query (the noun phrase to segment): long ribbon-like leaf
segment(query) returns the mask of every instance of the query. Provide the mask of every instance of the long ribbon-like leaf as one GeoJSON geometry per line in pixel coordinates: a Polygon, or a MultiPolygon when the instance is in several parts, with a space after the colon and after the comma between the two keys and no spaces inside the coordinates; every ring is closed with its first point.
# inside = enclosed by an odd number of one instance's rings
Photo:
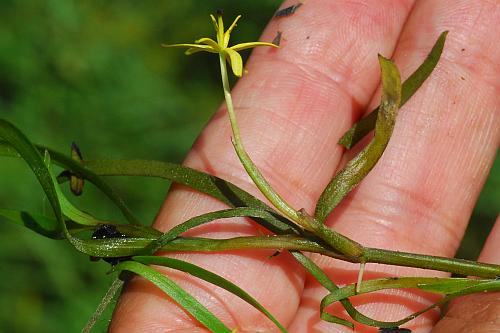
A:
{"type": "Polygon", "coordinates": [[[8,142],[26,162],[30,168],[31,168],[42,187],[53,209],[55,216],[59,223],[58,230],[65,230],[64,220],[61,209],[56,190],[52,181],[50,173],[40,153],[33,145],[23,133],[9,122],[3,119],[0,119],[0,138],[8,142]]]}
{"type": "Polygon", "coordinates": [[[233,207],[251,207],[266,210],[273,214],[267,219],[262,219],[258,221],[265,227],[273,232],[281,234],[292,233],[296,233],[296,228],[286,223],[286,219],[282,218],[271,208],[263,202],[253,196],[235,185],[222,179],[190,168],[175,164],[157,161],[133,160],[97,160],[86,162],[86,166],[97,174],[103,176],[134,176],[157,177],[169,180],[192,188],[209,195],[233,207]]]}
{"type": "Polygon", "coordinates": [[[24,226],[32,230],[41,235],[54,239],[60,239],[65,238],[60,229],[59,224],[56,220],[44,216],[23,211],[14,210],[10,209],[0,209],[0,215],[10,221],[16,224],[24,226]]]}
{"type": "MultiPolygon", "coordinates": [[[[268,211],[272,213],[265,219],[259,219],[259,223],[274,232],[281,234],[296,233],[296,227],[287,223],[286,219],[282,218],[271,208],[263,202],[235,185],[222,179],[181,165],[158,161],[138,160],[107,160],[85,161],[85,166],[54,150],[41,146],[36,146],[40,150],[47,150],[53,161],[63,167],[81,175],[102,190],[125,214],[128,210],[121,200],[101,178],[101,176],[137,176],[161,178],[187,186],[209,195],[233,207],[251,207],[268,211]]],[[[5,141],[0,141],[0,155],[20,157],[13,147],[5,141]]]]}
{"type": "Polygon", "coordinates": [[[145,278],[154,284],[169,296],[173,300],[188,312],[197,320],[212,332],[217,333],[231,333],[231,330],[205,307],[192,296],[166,276],[149,267],[138,262],[130,261],[126,261],[115,266],[114,271],[129,271],[139,275],[145,278]]]}
{"type": "MultiPolygon", "coordinates": [[[[299,252],[292,252],[293,255],[319,283],[329,291],[333,293],[341,289],[334,284],[324,271],[319,268],[313,261],[303,254],[299,252]]],[[[402,324],[398,322],[385,322],[376,320],[366,316],[356,310],[348,298],[343,298],[339,300],[344,308],[351,318],[358,322],[369,326],[382,327],[396,327],[402,324]]],[[[320,317],[321,319],[329,322],[343,325],[354,329],[354,324],[342,318],[327,313],[323,308],[320,312],[320,317]]]]}
{"type": "MultiPolygon", "coordinates": [[[[57,190],[56,191],[57,182],[51,173],[48,166],[51,162],[47,160],[49,155],[45,150],[45,160],[38,150],[21,131],[9,122],[0,118],[0,137],[16,150],[20,157],[24,159],[34,173],[42,188],[52,208],[53,212],[58,224],[57,229],[52,232],[61,232],[76,249],[84,253],[89,253],[95,251],[94,247],[93,240],[84,241],[74,237],[70,234],[67,228],[57,190]]],[[[106,249],[101,249],[101,252],[106,252],[106,249]]]]}
{"type": "Polygon", "coordinates": [[[390,139],[395,123],[398,108],[401,98],[401,85],[399,71],[393,62],[379,55],[379,61],[381,69],[382,93],[381,103],[378,114],[375,131],[375,136],[373,140],[337,174],[327,186],[319,198],[315,211],[315,216],[319,221],[323,222],[329,214],[344,197],[368,174],[378,161],[382,155],[390,139]]]}
{"type": "Polygon", "coordinates": [[[112,283],[103,297],[99,305],[89,319],[85,326],[80,333],[90,333],[95,324],[100,320],[103,320],[102,316],[111,303],[115,302],[122,289],[124,285],[124,282],[118,278],[115,278],[112,283]]]}
{"type": "Polygon", "coordinates": [[[160,237],[145,248],[141,253],[148,254],[152,254],[154,253],[169,242],[190,229],[215,220],[236,217],[248,217],[264,219],[272,218],[271,212],[260,209],[244,207],[235,208],[211,212],[192,218],[185,222],[174,227],[165,233],[160,237]]]}
{"type": "Polygon", "coordinates": [[[281,332],[287,332],[287,331],[271,313],[264,308],[261,304],[245,291],[236,285],[224,278],[214,273],[192,264],[181,260],[171,258],[155,256],[134,256],[132,259],[141,263],[149,265],[160,265],[182,271],[204,280],[228,291],[242,299],[254,307],[261,312],[277,326],[281,332]]]}
{"type": "Polygon", "coordinates": [[[320,308],[321,317],[327,320],[333,316],[325,311],[326,307],[335,302],[348,300],[347,298],[376,291],[388,289],[416,288],[427,291],[446,295],[446,297],[431,305],[400,320],[391,322],[373,321],[366,321],[358,317],[353,319],[370,326],[383,327],[397,327],[438,306],[456,297],[478,292],[489,292],[500,291],[500,281],[496,280],[477,280],[462,278],[439,278],[417,277],[404,277],[400,278],[377,279],[364,281],[359,291],[355,283],[341,288],[334,290],[321,301],[320,308]]]}
{"type": "MultiPolygon", "coordinates": [[[[61,153],[47,147],[39,145],[34,145],[41,153],[48,151],[51,158],[56,164],[77,174],[88,180],[102,191],[120,210],[129,223],[137,225],[141,224],[137,218],[133,214],[120,197],[104,180],[82,164],[61,153]]],[[[20,157],[19,153],[7,142],[0,140],[0,155],[16,157],[20,157]]]]}
{"type": "MultiPolygon", "coordinates": [[[[441,33],[431,51],[421,65],[410,76],[402,85],[401,100],[400,107],[402,107],[413,95],[430,75],[436,66],[439,60],[444,47],[445,40],[448,32],[446,31],[441,33]]],[[[357,143],[367,134],[374,129],[379,109],[379,107],[377,107],[365,117],[360,120],[351,127],[342,137],[339,141],[340,144],[349,149],[357,143]]]]}

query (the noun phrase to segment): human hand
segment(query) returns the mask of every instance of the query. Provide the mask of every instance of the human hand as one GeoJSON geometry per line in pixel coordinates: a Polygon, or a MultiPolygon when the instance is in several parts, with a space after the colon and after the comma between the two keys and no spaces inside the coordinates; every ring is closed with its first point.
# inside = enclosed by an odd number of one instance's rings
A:
{"type": "MultiPolygon", "coordinates": [[[[364,110],[370,110],[380,102],[374,95],[379,83],[379,69],[376,54],[391,55],[405,78],[420,64],[441,31],[450,30],[440,63],[429,79],[401,111],[390,143],[379,163],[327,220],[329,226],[366,246],[452,257],[459,244],[474,204],[500,142],[499,81],[500,46],[493,39],[500,34],[500,5],[492,2],[444,1],[353,2],[308,0],[293,16],[272,20],[263,35],[265,41],[271,41],[278,30],[283,31],[281,49],[256,49],[247,65],[248,73],[235,87],[233,97],[245,147],[256,164],[277,191],[294,206],[312,212],[316,201],[337,168],[354,155],[355,151],[344,152],[336,142],[364,110]]],[[[285,253],[271,259],[265,251],[238,251],[218,254],[180,254],[176,255],[221,275],[236,283],[259,301],[293,332],[346,332],[350,330],[319,320],[319,302],[328,292],[309,278],[291,256],[285,253]]],[[[111,327],[111,332],[203,332],[199,324],[148,282],[137,278],[130,283],[117,308],[111,327]]],[[[185,161],[185,165],[222,177],[260,196],[241,166],[231,145],[229,124],[222,109],[207,126],[185,161]]],[[[239,332],[268,332],[276,329],[261,314],[234,296],[181,273],[169,271],[169,275],[196,297],[230,327],[237,327],[239,332]]],[[[486,305],[498,303],[498,294],[472,296],[457,300],[446,317],[438,323],[433,332],[483,332],[499,326],[500,308],[486,305]],[[490,309],[480,314],[482,307],[490,309]]],[[[179,186],[170,192],[154,226],[164,231],[193,216],[225,207],[213,199],[179,186]]],[[[381,320],[396,320],[433,302],[428,295],[399,291],[391,294],[376,294],[356,298],[362,312],[381,320]]],[[[247,220],[235,219],[211,224],[197,229],[190,235],[221,238],[259,234],[260,230],[247,220]]],[[[358,267],[313,254],[314,259],[337,284],[355,282],[358,267]]],[[[436,272],[369,264],[364,278],[404,275],[442,275],[436,272]]],[[[498,220],[479,260],[500,263],[500,253],[494,244],[500,243],[500,224],[498,220]]],[[[430,312],[405,325],[417,332],[430,332],[438,319],[437,314],[430,312]]],[[[358,332],[376,331],[359,325],[358,332]]],[[[340,311],[340,307],[333,306],[329,311],[340,311]]]]}

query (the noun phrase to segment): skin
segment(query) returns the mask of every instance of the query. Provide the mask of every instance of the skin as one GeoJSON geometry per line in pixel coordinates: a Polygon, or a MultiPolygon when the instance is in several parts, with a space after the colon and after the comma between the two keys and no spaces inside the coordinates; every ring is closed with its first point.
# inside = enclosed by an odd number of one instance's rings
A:
{"type": "MultiPolygon", "coordinates": [[[[490,1],[445,0],[439,1],[352,1],[308,0],[292,16],[271,20],[262,37],[262,41],[271,41],[278,30],[283,32],[280,49],[259,48],[254,51],[246,67],[248,71],[232,91],[244,144],[250,156],[276,190],[295,207],[312,213],[316,200],[334,173],[359,150],[360,145],[347,153],[335,143],[356,119],[379,103],[379,70],[376,53],[393,57],[404,79],[421,63],[441,31],[450,30],[441,61],[433,74],[401,111],[389,146],[376,167],[328,218],[327,225],[366,246],[452,257],[459,245],[475,202],[493,161],[500,142],[500,44],[495,41],[500,34],[500,2],[490,1]]],[[[183,253],[174,256],[204,267],[233,281],[256,298],[292,332],[353,332],[338,325],[319,320],[319,302],[326,292],[313,281],[287,253],[268,258],[274,251],[238,251],[217,254],[183,253]]],[[[135,277],[120,299],[110,327],[110,332],[206,332],[203,328],[148,282],[135,277]]],[[[231,145],[229,123],[223,106],[200,135],[184,164],[229,180],[262,198],[240,165],[231,145]]],[[[442,321],[436,312],[431,312],[403,326],[418,332],[496,332],[500,326],[500,294],[474,295],[456,300],[442,321]]],[[[276,332],[271,323],[258,312],[236,297],[181,273],[164,270],[229,326],[238,328],[238,332],[276,332]]],[[[177,185],[169,194],[155,222],[155,227],[165,231],[193,216],[225,207],[216,200],[177,185]]],[[[352,299],[363,313],[385,321],[398,319],[429,304],[435,297],[420,293],[399,291],[352,299]]],[[[264,232],[248,220],[235,219],[202,226],[189,235],[223,238],[245,235],[258,235],[264,232]]],[[[314,255],[314,260],[339,284],[355,282],[358,266],[314,255]]],[[[365,279],[399,275],[444,276],[438,272],[367,264],[365,279]]],[[[500,218],[491,233],[479,259],[485,262],[500,263],[500,218]]],[[[377,332],[374,328],[356,325],[356,332],[377,332]]],[[[339,306],[331,306],[330,313],[342,313],[339,306]]],[[[280,8],[294,5],[294,1],[286,1],[280,8]]]]}

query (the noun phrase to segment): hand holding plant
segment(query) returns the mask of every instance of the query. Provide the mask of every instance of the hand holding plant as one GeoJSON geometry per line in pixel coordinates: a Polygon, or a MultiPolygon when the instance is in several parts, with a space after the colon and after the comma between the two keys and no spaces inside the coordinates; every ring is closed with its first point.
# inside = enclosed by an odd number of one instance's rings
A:
{"type": "MultiPolygon", "coordinates": [[[[279,331],[302,332],[343,330],[371,331],[363,324],[393,332],[400,325],[424,332],[429,331],[437,320],[434,308],[463,295],[500,290],[500,266],[484,262],[500,262],[494,240],[500,238],[498,224],[485,247],[480,262],[446,258],[455,251],[474,202],[498,146],[499,131],[494,79],[485,74],[489,62],[468,63],[482,52],[486,39],[473,38],[474,31],[434,3],[418,3],[412,8],[383,5],[362,7],[351,3],[312,1],[281,10],[263,35],[267,41],[276,33],[281,41],[279,50],[264,42],[249,42],[232,46],[229,39],[239,17],[226,29],[221,15],[211,16],[217,39],[201,38],[193,44],[165,45],[172,47],[186,47],[188,55],[202,51],[219,55],[225,104],[198,139],[184,164],[202,172],[163,162],[130,160],[82,161],[80,155],[70,158],[42,146],[35,146],[11,123],[0,119],[0,154],[22,157],[30,166],[44,190],[55,214],[53,218],[0,208],[0,215],[50,238],[66,238],[76,249],[93,257],[103,257],[120,273],[95,316],[132,272],[147,279],[132,278],[116,310],[110,331],[202,331],[200,324],[213,332],[258,332],[279,331]],[[101,177],[117,175],[162,177],[182,185],[173,188],[158,217],[154,229],[139,225],[133,214],[101,177]],[[123,213],[128,225],[98,219],[74,207],[60,190],[58,182],[70,181],[72,191],[80,194],[85,178],[103,191],[123,213]],[[247,65],[248,72],[231,93],[227,63],[238,78],[245,72],[239,51],[261,45],[247,65]],[[66,170],[55,179],[52,164],[63,166],[66,170]],[[364,109],[374,111],[351,127],[364,109]],[[460,37],[445,44],[447,32],[460,37]],[[159,252],[172,252],[166,257],[150,255],[159,252]],[[374,57],[376,53],[391,55],[394,62],[382,56],[374,57]],[[449,272],[465,278],[445,278],[449,272]],[[390,294],[377,292],[389,289],[396,290],[390,294]],[[380,94],[375,94],[380,76],[380,94]],[[362,139],[374,128],[374,134],[362,139]]],[[[495,21],[495,11],[478,4],[474,7],[486,27],[495,21]]],[[[475,326],[482,330],[499,318],[494,310],[485,320],[460,326],[464,332],[475,326]]],[[[468,307],[475,311],[474,301],[451,306],[449,314],[461,316],[468,307]]],[[[435,327],[435,332],[460,330],[444,319],[435,327]]],[[[479,302],[491,302],[495,295],[471,295],[479,302]]],[[[464,11],[463,5],[453,1],[454,13],[464,11]]],[[[498,60],[500,52],[494,51],[492,57],[498,60]]],[[[93,318],[84,331],[92,328],[93,318]]]]}
{"type": "MultiPolygon", "coordinates": [[[[247,151],[274,188],[292,205],[310,212],[340,159],[342,152],[335,142],[349,126],[352,118],[368,105],[375,106],[379,98],[370,103],[372,92],[376,87],[379,69],[374,53],[390,54],[395,49],[394,58],[405,79],[422,60],[421,50],[430,50],[435,37],[446,28],[470,41],[473,31],[465,28],[458,18],[452,19],[451,26],[431,23],[432,19],[443,20],[441,10],[432,4],[419,4],[411,10],[400,8],[375,8],[365,9],[344,7],[323,3],[307,3],[298,14],[281,21],[273,20],[262,38],[270,41],[277,29],[283,30],[284,41],[280,50],[262,48],[257,50],[247,66],[249,73],[234,90],[235,107],[247,151]],[[385,17],[386,12],[393,13],[392,19],[372,24],[376,17],[385,17]],[[347,36],[339,33],[343,24],[350,27],[347,36]],[[353,17],[362,22],[349,26],[353,17]],[[400,44],[395,43],[401,32],[400,44]]],[[[466,97],[454,64],[446,62],[438,65],[433,81],[429,81],[402,111],[389,147],[379,164],[354,193],[347,198],[327,221],[327,225],[364,245],[438,255],[452,255],[465,226],[475,198],[471,193],[478,193],[482,180],[469,184],[466,179],[484,179],[487,169],[479,169],[472,166],[457,169],[456,165],[470,156],[491,164],[498,141],[498,128],[488,136],[487,144],[477,142],[481,129],[472,130],[466,122],[483,123],[497,107],[493,95],[487,94],[475,103],[466,97]],[[451,119],[459,125],[455,128],[448,128],[451,119]],[[473,132],[464,135],[466,128],[473,132]]],[[[258,299],[283,323],[289,323],[290,331],[307,333],[313,329],[331,331],[334,327],[320,320],[315,306],[326,293],[311,277],[307,277],[285,252],[270,259],[259,251],[238,252],[233,254],[224,253],[214,256],[193,253],[188,260],[229,278],[258,299]]],[[[227,138],[231,135],[225,117],[215,117],[201,136],[185,164],[231,180],[254,194],[259,195],[241,169],[227,138]]],[[[158,219],[160,227],[166,230],[190,216],[224,207],[184,188],[178,188],[168,198],[158,219]],[[197,207],[196,211],[186,216],[189,207],[197,207]]],[[[363,313],[379,318],[397,319],[429,304],[429,299],[413,292],[394,296],[377,294],[364,299],[363,313]],[[378,304],[387,302],[395,304],[389,307],[378,304]]],[[[191,320],[164,300],[147,298],[152,302],[145,308],[134,309],[136,320],[120,316],[131,311],[129,306],[119,307],[114,327],[142,322],[148,326],[154,317],[168,324],[178,323],[178,329],[189,327],[191,320]]],[[[268,323],[249,311],[247,305],[224,293],[211,299],[210,304],[244,331],[270,330],[268,323]]],[[[197,232],[195,236],[228,237],[247,235],[260,235],[259,231],[240,221],[210,225],[197,232]]],[[[345,265],[322,256],[312,256],[334,281],[340,284],[355,282],[359,266],[345,265]]],[[[366,278],[400,275],[430,274],[424,271],[368,265],[366,278]]],[[[124,297],[124,305],[147,296],[135,291],[151,290],[146,281],[135,281],[124,297]]],[[[416,318],[411,327],[429,328],[437,319],[434,314],[416,318]]],[[[459,59],[461,48],[454,38],[447,46],[448,57],[459,59]]],[[[499,260],[491,240],[485,249],[485,260],[499,260]]],[[[194,279],[179,277],[192,290],[204,289],[194,279]]],[[[485,39],[467,46],[468,52],[479,52],[485,39]]],[[[466,80],[480,82],[471,71],[466,80]]],[[[493,16],[486,15],[485,25],[492,24],[493,16]]],[[[347,160],[354,156],[348,150],[347,160]]]]}

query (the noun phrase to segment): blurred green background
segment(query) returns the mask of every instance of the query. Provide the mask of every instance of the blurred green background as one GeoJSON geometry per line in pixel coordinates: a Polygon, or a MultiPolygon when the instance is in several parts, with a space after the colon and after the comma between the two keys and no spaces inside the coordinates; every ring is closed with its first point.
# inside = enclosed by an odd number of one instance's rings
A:
{"type": "MultiPolygon", "coordinates": [[[[244,21],[233,36],[233,41],[256,40],[266,23],[280,4],[280,0],[224,1],[71,1],[67,0],[25,1],[1,0],[0,5],[0,116],[13,122],[35,142],[42,143],[57,150],[69,152],[70,141],[77,142],[86,158],[141,158],[180,162],[207,121],[222,99],[220,90],[218,62],[210,57],[185,58],[182,52],[168,52],[160,47],[161,43],[185,42],[214,33],[207,15],[222,7],[229,18],[243,12],[244,21]]],[[[105,273],[109,266],[101,262],[93,263],[63,242],[50,241],[2,220],[0,224],[0,272],[4,280],[0,287],[0,332],[75,332],[80,330],[92,313],[111,280],[105,273]]],[[[0,158],[0,206],[42,212],[50,210],[33,176],[23,162],[15,159],[0,158]]],[[[498,158],[472,217],[473,221],[459,255],[474,259],[496,216],[500,200],[500,162],[498,158]]],[[[134,180],[122,178],[109,180],[145,224],[151,222],[168,189],[166,182],[144,179],[134,180]]],[[[83,197],[74,200],[77,204],[101,217],[122,219],[107,200],[90,186],[86,186],[83,197]]]]}

